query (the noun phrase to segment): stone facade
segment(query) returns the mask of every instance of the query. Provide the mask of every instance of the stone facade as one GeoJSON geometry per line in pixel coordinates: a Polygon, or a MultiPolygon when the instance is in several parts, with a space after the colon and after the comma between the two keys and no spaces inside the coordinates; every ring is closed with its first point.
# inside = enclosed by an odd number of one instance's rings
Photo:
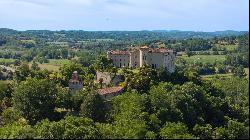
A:
{"type": "Polygon", "coordinates": [[[161,67],[165,68],[171,73],[175,71],[175,62],[176,54],[173,50],[169,50],[165,48],[149,48],[148,46],[144,46],[139,48],[138,48],[131,51],[109,51],[107,52],[107,56],[108,58],[113,60],[113,63],[115,67],[137,67],[141,67],[144,65],[148,65],[155,69],[157,69],[161,67]]]}
{"type": "Polygon", "coordinates": [[[121,75],[109,74],[111,73],[105,72],[101,72],[97,71],[96,74],[96,79],[97,81],[95,82],[100,83],[101,78],[102,80],[102,84],[106,85],[110,84],[110,83],[114,85],[118,85],[121,80],[121,75]]]}

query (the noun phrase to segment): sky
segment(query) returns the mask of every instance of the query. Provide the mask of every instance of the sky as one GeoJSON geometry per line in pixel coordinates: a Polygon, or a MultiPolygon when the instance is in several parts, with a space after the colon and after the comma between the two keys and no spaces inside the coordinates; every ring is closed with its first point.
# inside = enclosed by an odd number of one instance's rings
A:
{"type": "Polygon", "coordinates": [[[226,30],[249,31],[249,0],[0,0],[0,28],[9,28],[19,30],[75,30],[98,31],[102,31],[127,30],[131,31],[142,30],[172,30],[195,31],[221,31],[226,30]]]}

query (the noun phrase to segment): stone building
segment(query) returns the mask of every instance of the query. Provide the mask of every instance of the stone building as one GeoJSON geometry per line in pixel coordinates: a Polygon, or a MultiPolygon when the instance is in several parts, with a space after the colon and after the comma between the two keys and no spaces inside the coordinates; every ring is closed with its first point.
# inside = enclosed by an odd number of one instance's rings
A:
{"type": "MultiPolygon", "coordinates": [[[[113,87],[106,87],[98,89],[96,91],[100,96],[102,98],[105,100],[109,100],[114,96],[120,95],[123,91],[123,87],[119,86],[115,86],[113,87]]],[[[74,71],[72,75],[72,77],[69,81],[69,89],[72,94],[76,93],[76,91],[83,89],[83,84],[82,80],[79,79],[78,72],[76,71],[74,71]]],[[[104,72],[97,72],[97,77],[99,77],[99,81],[101,79],[103,80],[103,84],[108,84],[113,83],[111,84],[117,85],[120,81],[119,75],[114,75],[104,72]]]]}
{"type": "Polygon", "coordinates": [[[107,52],[107,56],[108,58],[113,60],[113,63],[115,67],[137,67],[141,67],[144,65],[148,65],[155,69],[157,69],[161,67],[165,68],[171,73],[175,71],[175,62],[176,54],[173,50],[169,50],[165,48],[150,48],[147,46],[142,46],[144,47],[137,48],[130,51],[109,51],[107,52]]]}
{"type": "Polygon", "coordinates": [[[81,90],[83,88],[83,84],[82,80],[79,79],[78,72],[76,71],[74,71],[72,75],[72,77],[69,81],[69,88],[71,92],[76,92],[77,90],[81,90]]]}
{"type": "Polygon", "coordinates": [[[121,75],[113,74],[115,73],[103,72],[97,71],[96,74],[96,83],[103,84],[104,87],[110,84],[114,85],[114,86],[119,84],[119,83],[121,80],[122,76],[121,75]]]}

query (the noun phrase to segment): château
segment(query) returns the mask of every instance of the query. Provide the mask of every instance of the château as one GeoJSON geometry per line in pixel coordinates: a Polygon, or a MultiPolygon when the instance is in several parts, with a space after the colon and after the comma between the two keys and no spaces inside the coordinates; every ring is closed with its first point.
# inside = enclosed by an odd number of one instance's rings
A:
{"type": "Polygon", "coordinates": [[[112,51],[112,50],[107,52],[107,56],[108,58],[113,60],[113,64],[114,66],[119,68],[124,67],[130,67],[134,68],[137,67],[141,67],[144,65],[148,65],[155,69],[158,69],[162,67],[167,69],[170,73],[173,73],[175,70],[175,61],[176,55],[175,51],[167,49],[168,48],[151,48],[147,46],[143,46],[143,47],[132,49],[134,50],[128,51],[112,51]]]}

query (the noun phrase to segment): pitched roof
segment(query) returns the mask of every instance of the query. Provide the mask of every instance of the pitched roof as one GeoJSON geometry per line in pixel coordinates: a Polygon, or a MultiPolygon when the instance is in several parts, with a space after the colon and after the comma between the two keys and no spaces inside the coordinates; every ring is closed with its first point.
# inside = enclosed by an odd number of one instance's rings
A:
{"type": "Polygon", "coordinates": [[[115,93],[121,92],[123,89],[123,87],[118,86],[116,87],[112,87],[108,88],[100,89],[97,90],[97,93],[101,95],[105,95],[115,93]]]}

